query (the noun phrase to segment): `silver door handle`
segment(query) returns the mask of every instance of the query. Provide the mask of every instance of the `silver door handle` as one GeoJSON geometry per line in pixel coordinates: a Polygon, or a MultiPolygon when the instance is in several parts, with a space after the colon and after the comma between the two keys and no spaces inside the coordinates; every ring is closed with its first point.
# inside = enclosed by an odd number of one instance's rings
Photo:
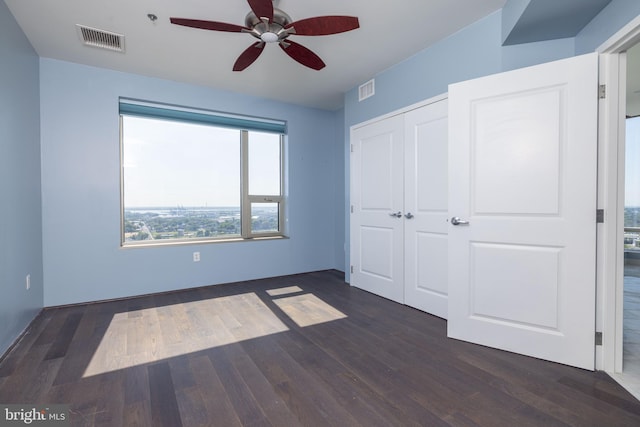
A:
{"type": "Polygon", "coordinates": [[[455,216],[451,218],[451,223],[456,226],[459,225],[468,225],[470,221],[466,221],[462,220],[458,217],[455,217],[455,216]]]}
{"type": "Polygon", "coordinates": [[[401,211],[396,212],[398,213],[390,213],[389,215],[393,217],[400,218],[402,217],[402,215],[401,211]]]}
{"type": "Polygon", "coordinates": [[[405,217],[408,219],[410,219],[414,218],[414,215],[409,212],[406,215],[405,213],[405,217]]]}

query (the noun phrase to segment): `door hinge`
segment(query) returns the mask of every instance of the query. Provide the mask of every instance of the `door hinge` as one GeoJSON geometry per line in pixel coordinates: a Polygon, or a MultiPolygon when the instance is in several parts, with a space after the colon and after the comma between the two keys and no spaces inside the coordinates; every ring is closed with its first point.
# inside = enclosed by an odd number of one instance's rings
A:
{"type": "Polygon", "coordinates": [[[354,272],[354,268],[352,264],[350,267],[350,273],[353,274],[354,272]]]}
{"type": "Polygon", "coordinates": [[[354,208],[352,204],[350,207],[350,212],[353,213],[354,212],[354,208]]]}
{"type": "Polygon", "coordinates": [[[602,346],[603,338],[603,333],[601,332],[596,332],[595,335],[595,345],[598,346],[602,346]]]}
{"type": "Polygon", "coordinates": [[[596,212],[596,223],[604,223],[604,209],[597,209],[596,212]]]}
{"type": "Polygon", "coordinates": [[[598,95],[600,99],[605,99],[606,97],[606,85],[602,84],[603,85],[599,85],[598,91],[598,95]]]}
{"type": "Polygon", "coordinates": [[[352,152],[354,152],[354,148],[353,144],[350,144],[350,152],[354,153],[352,152]]]}

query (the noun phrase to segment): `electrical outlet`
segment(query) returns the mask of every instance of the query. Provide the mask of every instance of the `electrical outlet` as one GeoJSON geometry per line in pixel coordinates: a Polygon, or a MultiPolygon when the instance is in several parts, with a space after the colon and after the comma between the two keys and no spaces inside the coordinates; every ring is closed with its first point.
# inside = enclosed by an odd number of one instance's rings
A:
{"type": "Polygon", "coordinates": [[[25,280],[26,291],[27,290],[31,289],[30,288],[30,274],[27,274],[25,280]]]}
{"type": "Polygon", "coordinates": [[[200,252],[193,252],[193,262],[199,262],[200,260],[200,252]]]}

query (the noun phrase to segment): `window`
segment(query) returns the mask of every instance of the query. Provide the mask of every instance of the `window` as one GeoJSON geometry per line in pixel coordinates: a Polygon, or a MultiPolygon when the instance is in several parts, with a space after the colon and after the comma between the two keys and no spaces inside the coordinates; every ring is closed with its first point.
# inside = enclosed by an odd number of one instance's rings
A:
{"type": "Polygon", "coordinates": [[[284,122],[256,119],[126,100],[120,100],[122,213],[122,246],[264,237],[283,236],[284,200],[284,122]]]}

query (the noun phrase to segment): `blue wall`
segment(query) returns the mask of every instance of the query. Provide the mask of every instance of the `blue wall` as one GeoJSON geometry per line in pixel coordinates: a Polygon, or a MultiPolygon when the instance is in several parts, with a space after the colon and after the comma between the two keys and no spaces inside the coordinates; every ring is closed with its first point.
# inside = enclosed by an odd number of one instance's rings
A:
{"type": "Polygon", "coordinates": [[[449,84],[504,71],[564,58],[574,55],[574,39],[554,40],[506,47],[502,47],[502,12],[498,11],[484,18],[383,72],[375,76],[375,96],[358,103],[358,87],[354,88],[345,95],[345,115],[346,133],[351,126],[446,92],[449,84]]]}
{"type": "Polygon", "coordinates": [[[38,57],[7,8],[4,2],[0,2],[0,204],[0,353],[1,356],[26,327],[43,305],[42,243],[41,230],[40,172],[39,81],[38,57]],[[26,274],[31,274],[31,289],[27,291],[25,287],[26,274]]]}
{"type": "Polygon", "coordinates": [[[342,248],[344,239],[336,233],[338,219],[342,220],[342,205],[337,206],[335,190],[343,185],[343,163],[340,115],[334,112],[306,108],[212,89],[43,58],[40,62],[41,97],[43,241],[46,306],[105,299],[265,277],[336,268],[336,247],[342,248]],[[118,100],[120,96],[207,109],[286,120],[288,124],[288,239],[261,241],[121,249],[120,243],[119,131],[118,100]],[[192,261],[192,251],[201,252],[201,262],[192,261]]]}
{"type": "MultiPolygon", "coordinates": [[[[345,94],[345,131],[348,139],[349,127],[429,98],[446,92],[449,84],[465,80],[591,52],[633,19],[640,14],[640,0],[613,0],[574,38],[561,39],[508,46],[502,46],[502,11],[498,11],[466,27],[462,30],[375,76],[376,95],[358,103],[358,87],[354,88],[345,94]]],[[[506,19],[513,20],[513,16],[506,19]]]]}
{"type": "Polygon", "coordinates": [[[605,7],[589,24],[584,27],[576,37],[576,54],[581,54],[595,51],[598,47],[633,19],[640,14],[640,1],[636,0],[613,0],[610,4],[605,7]]]}

